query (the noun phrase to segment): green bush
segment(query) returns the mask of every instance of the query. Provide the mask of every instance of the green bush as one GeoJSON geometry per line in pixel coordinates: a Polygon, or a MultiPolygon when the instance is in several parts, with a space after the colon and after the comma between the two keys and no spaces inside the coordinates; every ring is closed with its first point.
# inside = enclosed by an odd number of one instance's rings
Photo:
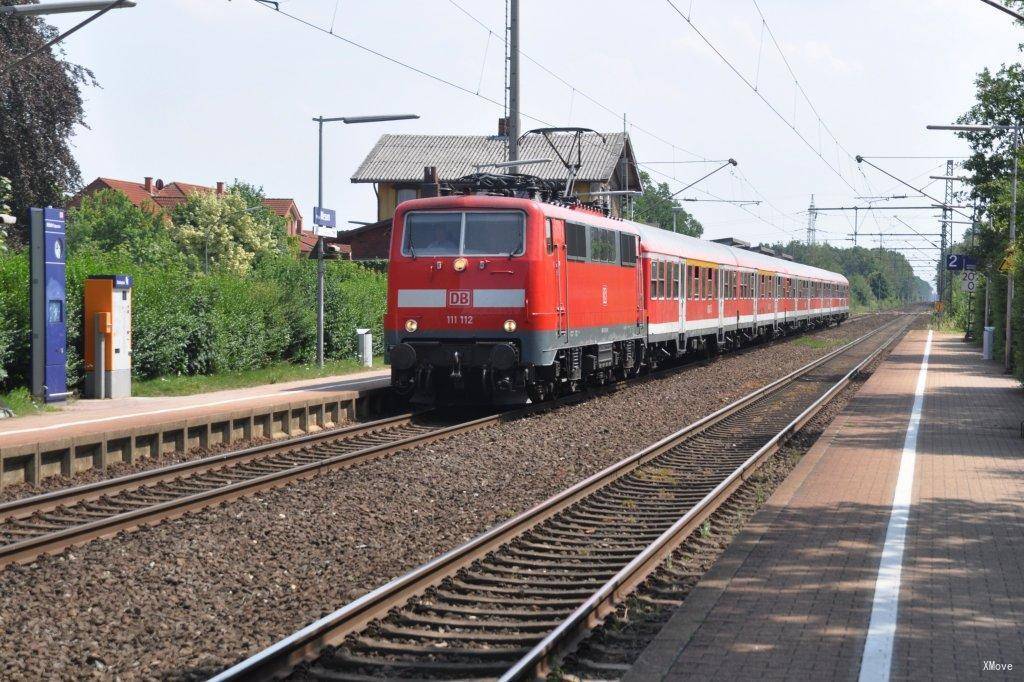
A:
{"type": "MultiPolygon", "coordinates": [[[[159,376],[209,374],[260,368],[281,361],[309,364],[315,357],[316,325],[316,262],[287,255],[265,256],[245,277],[221,270],[208,276],[190,271],[182,260],[172,260],[159,266],[138,264],[124,251],[103,252],[88,246],[72,254],[68,262],[67,303],[68,343],[68,386],[80,388],[83,377],[83,332],[82,309],[84,282],[89,275],[126,274],[134,277],[132,359],[134,377],[145,379],[159,376]]],[[[328,261],[325,280],[325,355],[330,359],[356,358],[356,327],[372,328],[376,354],[383,351],[382,321],[386,302],[386,276],[348,261],[328,261]]],[[[0,388],[28,385],[30,345],[27,252],[0,253],[0,388]]]]}
{"type": "Polygon", "coordinates": [[[30,332],[29,289],[29,269],[27,252],[0,251],[0,386],[9,385],[27,385],[29,381],[30,332]]]}

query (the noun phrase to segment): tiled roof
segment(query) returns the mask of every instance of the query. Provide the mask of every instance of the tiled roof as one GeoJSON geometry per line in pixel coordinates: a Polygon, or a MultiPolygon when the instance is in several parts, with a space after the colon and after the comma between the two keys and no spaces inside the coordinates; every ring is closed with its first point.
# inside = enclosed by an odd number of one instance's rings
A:
{"type": "MultiPolygon", "coordinates": [[[[505,161],[508,139],[499,136],[421,135],[389,135],[382,136],[352,177],[352,182],[422,182],[424,166],[437,166],[439,179],[445,180],[457,178],[475,172],[474,164],[505,161]]],[[[596,133],[585,133],[582,140],[582,166],[576,179],[583,181],[607,181],[613,176],[627,139],[623,133],[605,133],[604,140],[596,133]]],[[[547,179],[563,179],[567,177],[566,170],[542,135],[531,135],[521,141],[519,152],[520,158],[551,158],[552,163],[524,166],[521,171],[547,179]]],[[[577,160],[573,134],[560,133],[550,136],[563,157],[571,156],[572,161],[577,160]]]]}
{"type": "MultiPolygon", "coordinates": [[[[144,184],[102,177],[85,189],[89,190],[95,184],[100,183],[108,188],[118,190],[125,194],[132,203],[140,207],[147,202],[152,202],[152,196],[144,189],[144,184]]],[[[91,191],[97,191],[103,187],[96,187],[91,191]]]]}
{"type": "MultiPolygon", "coordinates": [[[[151,191],[147,191],[143,183],[99,177],[74,196],[69,205],[77,206],[82,196],[107,188],[120,191],[135,205],[141,207],[147,203],[169,211],[179,204],[184,203],[189,195],[199,193],[211,193],[216,191],[214,187],[176,181],[168,183],[158,190],[154,181],[151,191]]],[[[263,201],[264,205],[279,216],[286,217],[293,206],[299,224],[301,224],[301,214],[293,199],[285,198],[268,198],[263,201]]]]}
{"type": "Polygon", "coordinates": [[[277,215],[286,218],[290,210],[294,210],[297,217],[301,219],[301,214],[295,201],[289,198],[267,198],[263,200],[263,204],[277,215]]]}

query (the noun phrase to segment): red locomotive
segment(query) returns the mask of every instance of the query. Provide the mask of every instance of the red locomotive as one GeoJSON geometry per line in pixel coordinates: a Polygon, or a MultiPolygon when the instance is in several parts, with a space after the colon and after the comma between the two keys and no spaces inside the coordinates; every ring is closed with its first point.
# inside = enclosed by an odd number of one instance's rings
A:
{"type": "Polygon", "coordinates": [[[471,402],[518,404],[576,391],[585,383],[602,383],[689,353],[727,350],[755,340],[815,326],[838,323],[848,316],[848,282],[842,275],[757,252],[693,238],[638,223],[611,218],[588,208],[504,196],[454,195],[403,202],[393,220],[385,333],[394,389],[420,403],[471,402]]]}

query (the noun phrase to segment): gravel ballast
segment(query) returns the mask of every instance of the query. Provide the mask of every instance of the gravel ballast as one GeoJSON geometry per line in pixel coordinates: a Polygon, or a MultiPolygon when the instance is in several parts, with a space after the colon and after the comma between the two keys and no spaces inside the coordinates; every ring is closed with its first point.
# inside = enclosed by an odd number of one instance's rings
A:
{"type": "Polygon", "coordinates": [[[546,498],[615,461],[883,323],[891,316],[871,316],[828,330],[628,386],[578,404],[439,441],[367,465],[338,472],[86,546],[0,572],[1,678],[6,679],[73,678],[203,678],[258,650],[376,586],[546,498]]]}

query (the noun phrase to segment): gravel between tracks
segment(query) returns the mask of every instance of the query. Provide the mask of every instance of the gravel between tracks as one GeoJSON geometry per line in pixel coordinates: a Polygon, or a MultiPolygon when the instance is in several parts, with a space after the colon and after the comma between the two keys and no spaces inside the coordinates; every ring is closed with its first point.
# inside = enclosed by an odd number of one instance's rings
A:
{"type": "Polygon", "coordinates": [[[612,393],[547,413],[446,439],[357,468],[325,474],[319,478],[79,548],[0,572],[0,629],[0,679],[104,678],[202,678],[252,653],[374,587],[540,501],[618,459],[890,319],[879,315],[653,380],[626,386],[612,393]]]}

